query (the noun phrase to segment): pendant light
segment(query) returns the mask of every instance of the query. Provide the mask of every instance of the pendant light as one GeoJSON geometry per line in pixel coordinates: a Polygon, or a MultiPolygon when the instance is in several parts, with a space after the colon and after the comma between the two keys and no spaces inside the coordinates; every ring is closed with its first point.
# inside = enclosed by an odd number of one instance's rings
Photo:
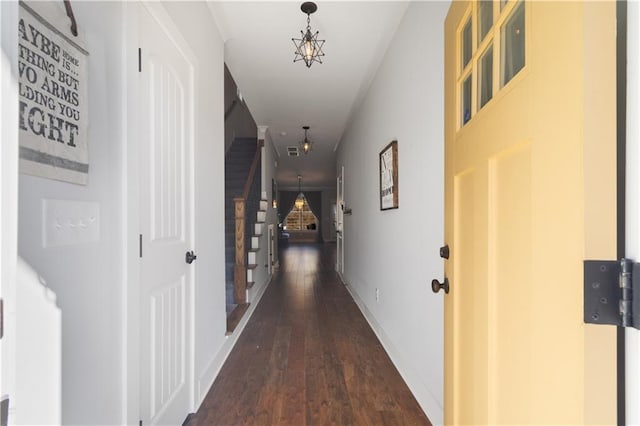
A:
{"type": "Polygon", "coordinates": [[[304,140],[303,140],[299,143],[300,147],[300,149],[304,154],[308,154],[312,149],[313,142],[308,139],[307,134],[307,133],[310,128],[309,126],[303,126],[302,128],[303,128],[305,133],[304,140]]]}
{"type": "Polygon", "coordinates": [[[298,185],[299,189],[298,196],[295,202],[295,206],[298,210],[302,210],[302,209],[304,205],[304,200],[303,198],[304,196],[301,191],[301,175],[298,175],[298,185]]]}
{"type": "Polygon", "coordinates": [[[307,14],[307,25],[306,32],[301,30],[301,39],[291,38],[296,48],[294,59],[293,63],[303,60],[309,69],[314,62],[322,63],[322,57],[325,55],[322,48],[326,40],[318,40],[319,31],[312,33],[310,25],[310,14],[314,13],[317,9],[317,5],[313,2],[305,2],[300,6],[303,13],[307,14]]]}

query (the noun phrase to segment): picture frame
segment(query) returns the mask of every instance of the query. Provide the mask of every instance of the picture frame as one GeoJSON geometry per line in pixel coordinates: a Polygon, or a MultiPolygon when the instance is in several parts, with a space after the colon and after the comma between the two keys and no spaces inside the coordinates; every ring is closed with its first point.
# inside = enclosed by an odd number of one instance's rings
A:
{"type": "Polygon", "coordinates": [[[379,168],[380,190],[380,210],[387,210],[399,208],[398,168],[398,144],[397,140],[393,140],[379,153],[379,168]]]}

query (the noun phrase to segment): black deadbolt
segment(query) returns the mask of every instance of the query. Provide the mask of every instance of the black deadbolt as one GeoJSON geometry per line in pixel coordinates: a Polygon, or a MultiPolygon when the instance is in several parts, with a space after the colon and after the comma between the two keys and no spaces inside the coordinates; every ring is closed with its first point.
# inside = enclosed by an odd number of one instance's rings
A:
{"type": "Polygon", "coordinates": [[[195,255],[193,251],[187,251],[185,256],[185,260],[187,264],[189,264],[193,263],[194,260],[196,260],[197,256],[195,255]]]}

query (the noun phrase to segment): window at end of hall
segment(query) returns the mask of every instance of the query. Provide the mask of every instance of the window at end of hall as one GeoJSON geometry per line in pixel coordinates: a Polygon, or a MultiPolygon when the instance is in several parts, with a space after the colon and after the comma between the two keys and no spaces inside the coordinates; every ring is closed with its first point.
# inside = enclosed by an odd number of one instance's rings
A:
{"type": "Polygon", "coordinates": [[[461,22],[458,33],[460,66],[457,80],[459,109],[459,126],[462,127],[471,120],[473,116],[493,99],[495,94],[517,75],[525,65],[525,0],[477,0],[472,6],[461,22]]]}
{"type": "Polygon", "coordinates": [[[295,230],[316,230],[318,226],[318,222],[316,217],[311,210],[306,199],[302,193],[300,193],[297,198],[292,209],[285,218],[284,225],[284,230],[290,231],[295,230]]]}

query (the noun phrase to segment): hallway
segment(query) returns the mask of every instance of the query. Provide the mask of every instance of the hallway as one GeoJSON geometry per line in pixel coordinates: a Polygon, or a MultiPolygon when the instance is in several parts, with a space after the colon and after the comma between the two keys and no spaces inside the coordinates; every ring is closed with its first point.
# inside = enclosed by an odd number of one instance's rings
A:
{"type": "Polygon", "coordinates": [[[251,425],[279,424],[284,425],[327,424],[350,425],[401,425],[430,424],[355,303],[335,272],[335,244],[297,245],[293,244],[280,251],[280,267],[215,381],[198,412],[189,419],[187,426],[244,424],[251,425]]]}

